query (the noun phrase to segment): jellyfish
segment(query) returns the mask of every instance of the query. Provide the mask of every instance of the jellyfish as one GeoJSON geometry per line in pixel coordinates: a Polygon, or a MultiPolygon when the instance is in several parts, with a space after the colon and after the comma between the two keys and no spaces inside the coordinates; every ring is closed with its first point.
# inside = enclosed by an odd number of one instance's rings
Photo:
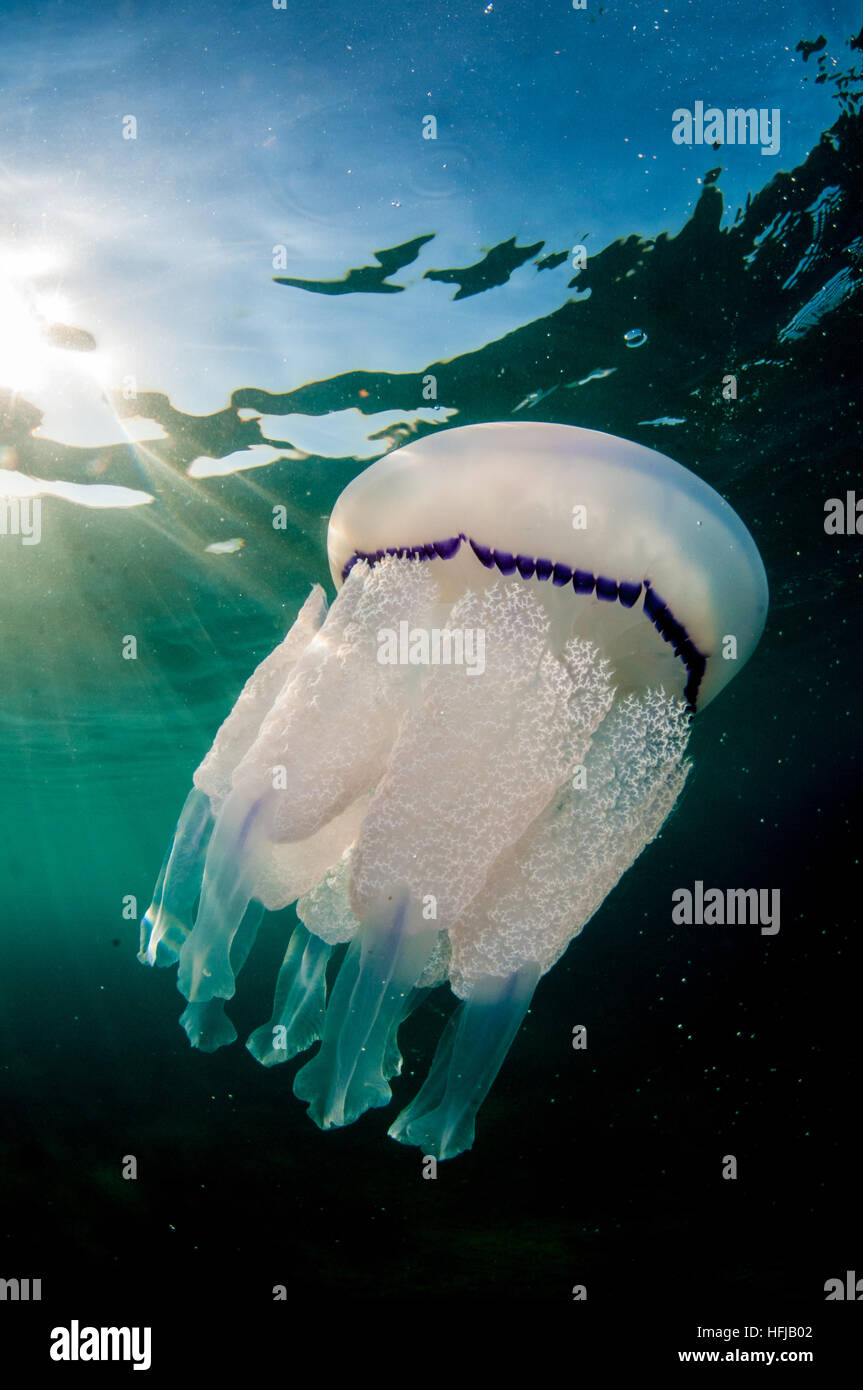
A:
{"type": "Polygon", "coordinates": [[[477,1116],[543,976],[558,960],[671,813],[690,771],[686,751],[693,714],[714,699],[756,648],[768,610],[767,578],[755,543],[734,510],[699,477],[655,450],[600,432],[558,424],[505,422],[446,429],[393,451],[357,476],[338,498],[328,526],[328,559],[337,594],[330,607],[316,584],[284,639],[251,675],[196,773],[141,928],[141,962],[177,966],[183,1026],[192,1045],[209,1052],[237,1038],[225,1009],[264,915],[297,905],[275,986],[272,1016],[253,1031],[245,1046],[261,1066],[272,1067],[320,1044],[295,1074],[293,1090],[320,1129],[344,1126],[391,1100],[391,1082],[401,1071],[398,1029],[432,989],[443,987],[457,997],[423,1084],[388,1129],[390,1137],[442,1160],[472,1147],[477,1116]]]}

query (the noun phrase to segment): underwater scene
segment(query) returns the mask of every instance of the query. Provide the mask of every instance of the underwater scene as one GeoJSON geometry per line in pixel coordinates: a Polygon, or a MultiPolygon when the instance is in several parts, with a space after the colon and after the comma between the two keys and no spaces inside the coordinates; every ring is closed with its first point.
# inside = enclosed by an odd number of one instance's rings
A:
{"type": "Polygon", "coordinates": [[[863,8],[847,2],[508,0],[357,7],[344,2],[4,4],[0,14],[0,860],[0,1347],[24,1369],[97,1376],[91,1362],[160,1374],[236,1365],[251,1381],[290,1371],[285,1342],[306,1332],[305,1305],[559,1305],[549,1327],[611,1368],[709,1361],[849,1368],[860,1335],[847,1301],[863,1301],[859,1187],[858,905],[863,477],[859,442],[863,284],[863,8]]]}

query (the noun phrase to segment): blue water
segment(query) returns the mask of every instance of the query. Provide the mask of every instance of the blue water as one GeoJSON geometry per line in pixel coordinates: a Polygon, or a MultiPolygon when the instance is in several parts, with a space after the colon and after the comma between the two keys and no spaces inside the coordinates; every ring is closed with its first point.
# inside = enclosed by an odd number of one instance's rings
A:
{"type": "MultiPolygon", "coordinates": [[[[528,5],[319,7],[5,4],[0,62],[0,472],[41,497],[40,543],[0,535],[0,772],[3,790],[0,1058],[3,1237],[0,1276],[43,1277],[50,1325],[79,1315],[71,1290],[82,1290],[93,1321],[159,1319],[140,1292],[158,1282],[167,1305],[218,1269],[243,1271],[254,1320],[283,1283],[290,1295],[380,1302],[571,1301],[571,1286],[586,1282],[595,1319],[631,1297],[677,1309],[695,1290],[702,1320],[728,1304],[756,1323],[778,1304],[805,1322],[823,1311],[823,1281],[860,1263],[851,1210],[851,979],[859,767],[859,537],[825,534],[824,501],[859,488],[861,58],[859,9],[843,4],[528,5]],[[284,633],[313,581],[327,584],[325,525],[336,496],[364,465],[406,439],[452,425],[507,419],[549,420],[601,429],[663,449],[729,499],[757,540],[771,584],[771,613],[761,647],[744,673],[699,720],[692,740],[696,770],[673,817],[541,988],[481,1117],[476,1147],[424,1183],[416,1154],[385,1139],[390,1110],[322,1136],[290,1094],[290,1077],[261,1070],[240,1045],[206,1057],[187,1048],[173,976],[137,966],[138,920],[122,916],[127,894],[142,913],[193,771],[251,670],[284,633]],[[670,891],[693,882],[780,887],[784,922],[777,938],[671,926],[670,891]],[[781,147],[674,145],[671,113],[697,103],[779,110],[781,147]],[[587,1062],[569,1046],[575,1023],[591,1032],[587,1062]],[[726,1153],[738,1155],[740,1181],[719,1178],[726,1153]],[[139,1158],[139,1180],[120,1179],[124,1154],[139,1158]],[[286,507],[287,529],[273,531],[272,506],[286,507]]],[[[265,1017],[292,910],[268,922],[232,1012],[241,1039],[265,1017]]],[[[393,1112],[417,1088],[449,1007],[443,994],[410,1021],[393,1112]]]]}

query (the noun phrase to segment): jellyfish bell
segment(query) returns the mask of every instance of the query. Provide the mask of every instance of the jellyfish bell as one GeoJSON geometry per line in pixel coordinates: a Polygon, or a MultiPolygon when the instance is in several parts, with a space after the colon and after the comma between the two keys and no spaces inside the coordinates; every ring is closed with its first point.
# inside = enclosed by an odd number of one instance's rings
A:
{"type": "Polygon", "coordinates": [[[445,600],[483,584],[482,565],[491,581],[501,574],[536,579],[535,591],[564,632],[574,626],[597,641],[613,662],[618,681],[628,689],[660,684],[682,692],[701,656],[706,664],[697,686],[698,709],[710,702],[752,654],[765,624],[768,602],[766,574],[754,541],[736,513],[709,485],[670,458],[650,448],[597,431],[556,424],[509,422],[466,426],[427,437],[387,455],[355,478],[338,499],[328,529],[328,558],[337,588],[354,562],[393,552],[449,560],[438,581],[445,600]],[[721,642],[726,633],[736,637],[737,660],[722,660],[721,642]],[[674,648],[688,641],[682,660],[674,648]]]}
{"type": "Polygon", "coordinates": [[[389,1128],[393,1137],[443,1159],[471,1147],[476,1117],[543,974],[553,965],[665,820],[685,783],[690,715],[713,699],[753,652],[766,619],[767,583],[757,548],[735,512],[703,481],[660,453],[609,435],[567,426],[520,422],[469,426],[428,436],[379,460],[346,487],[331,516],[327,551],[338,594],[330,610],[316,586],[285,639],[252,675],[198,770],[142,928],[141,961],[179,965],[178,984],[189,1003],[181,1021],[194,1045],[210,1051],[236,1036],[223,1012],[264,912],[296,903],[297,918],[277,981],[273,1016],[247,1040],[252,1056],[268,1067],[322,1042],[295,1078],[294,1090],[322,1129],[345,1124],[391,1099],[390,1081],[401,1069],[397,1030],[429,989],[446,982],[458,999],[422,1088],[389,1128]],[[482,641],[482,667],[466,662],[470,636],[482,641]],[[331,985],[327,966],[340,943],[348,948],[331,985]]]}

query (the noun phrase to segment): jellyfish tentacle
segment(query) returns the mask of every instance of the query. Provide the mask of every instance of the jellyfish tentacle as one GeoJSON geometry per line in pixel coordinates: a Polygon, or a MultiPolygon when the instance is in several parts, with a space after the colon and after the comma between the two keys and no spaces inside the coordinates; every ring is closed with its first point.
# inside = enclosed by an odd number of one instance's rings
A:
{"type": "Polygon", "coordinates": [[[417,998],[411,994],[431,955],[438,934],[421,917],[418,905],[404,889],[389,895],[389,900],[370,916],[348,950],[327,1007],[322,1045],[317,1055],[300,1070],[294,1081],[294,1095],[308,1103],[308,1115],[323,1129],[350,1124],[367,1109],[387,1104],[392,1094],[387,1080],[399,1069],[395,1035],[399,1025],[417,998]]]}
{"type": "Polygon", "coordinates": [[[237,1036],[235,1027],[224,1011],[224,999],[213,999],[205,1002],[189,1002],[179,1020],[180,1025],[186,1033],[192,1047],[204,1052],[210,1053],[233,1042],[237,1036]]]}
{"type": "Polygon", "coordinates": [[[453,1157],[471,1147],[474,1139],[476,1114],[494,1082],[531,1001],[540,973],[540,966],[532,961],[505,978],[488,975],[476,982],[468,998],[459,1005],[444,1030],[426,1082],[412,1102],[400,1114],[387,1133],[401,1143],[419,1146],[424,1153],[442,1159],[453,1157]]]}
{"type": "Polygon", "coordinates": [[[401,1074],[403,1065],[403,1059],[398,1040],[398,1032],[403,1022],[418,1008],[429,992],[428,988],[417,986],[405,993],[402,1009],[394,1016],[388,1036],[385,1043],[382,1065],[382,1074],[387,1081],[401,1074]]]}
{"type": "Polygon", "coordinates": [[[288,681],[298,661],[326,617],[327,605],[323,589],[315,584],[285,638],[256,668],[216,735],[213,744],[194,774],[193,784],[180,815],[172,842],[158,876],[152,903],[142,919],[139,962],[154,965],[175,964],[193,925],[195,904],[200,894],[208,845],[216,819],[230,794],[232,773],[254,741],[261,723],[284,684],[288,681]]]}
{"type": "Polygon", "coordinates": [[[300,921],[293,931],[277,979],[272,1016],[269,1022],[255,1029],[246,1042],[246,1047],[260,1064],[267,1067],[286,1061],[308,1048],[322,1036],[326,1002],[326,969],[334,947],[312,933],[300,921]]]}
{"type": "MultiPolygon", "coordinates": [[[[277,980],[272,1017],[269,1022],[254,1030],[245,1046],[260,1064],[267,1067],[289,1060],[321,1039],[325,1024],[326,998],[326,969],[334,949],[300,924],[293,933],[277,980]]],[[[407,994],[402,1012],[393,1021],[385,1046],[381,1070],[386,1080],[401,1073],[402,1059],[397,1040],[398,1030],[404,1020],[420,1005],[428,990],[416,987],[407,994]]]]}
{"type": "MultiPolygon", "coordinates": [[[[263,1066],[270,1066],[289,1059],[319,1041],[323,1033],[326,1004],[326,971],[335,946],[353,938],[359,926],[348,901],[347,886],[350,847],[321,871],[321,877],[299,897],[296,906],[298,922],[291,936],[277,980],[271,1020],[251,1034],[245,1046],[263,1066]]],[[[336,831],[347,816],[350,827],[353,808],[331,822],[310,841],[290,843],[286,846],[270,846],[274,850],[301,855],[303,847],[321,840],[337,855],[343,836],[336,831]]],[[[316,858],[312,861],[320,870],[320,861],[316,858]]],[[[317,877],[316,870],[309,865],[312,876],[317,877]]],[[[300,880],[296,876],[292,887],[298,886],[300,880]]]]}
{"type": "MultiPolygon", "coordinates": [[[[297,901],[298,925],[292,935],[277,981],[272,1018],[269,1023],[255,1030],[245,1045],[262,1065],[270,1066],[289,1059],[318,1041],[323,1035],[326,1000],[326,968],[336,945],[351,942],[361,925],[351,909],[349,895],[351,852],[349,848],[326,870],[318,883],[297,901]]],[[[397,1040],[398,1029],[406,1017],[415,1010],[428,992],[427,984],[440,982],[446,976],[439,950],[431,953],[418,986],[407,994],[402,1014],[394,1020],[385,1048],[382,1070],[385,1079],[400,1074],[402,1062],[397,1040]]]]}
{"type": "Polygon", "coordinates": [[[252,799],[243,790],[235,789],[228,798],[217,819],[208,849],[198,912],[194,927],[184,943],[179,957],[178,988],[190,1002],[206,1002],[216,997],[231,998],[234,993],[235,972],[231,962],[231,947],[253,895],[260,849],[267,839],[273,816],[273,797],[265,792],[252,799]]]}
{"type": "Polygon", "coordinates": [[[185,940],[192,928],[195,903],[201,888],[207,848],[214,824],[208,796],[194,786],[186,797],[169,850],[162,865],[154,891],[153,899],[142,919],[138,960],[143,964],[166,966],[176,963],[185,940]]]}
{"type": "MultiPolygon", "coordinates": [[[[216,998],[203,1002],[189,1002],[179,1021],[187,1035],[191,1045],[201,1051],[212,1052],[235,1041],[237,1036],[236,1029],[224,1010],[225,999],[216,998]]],[[[239,974],[254,943],[264,912],[262,905],[253,901],[248,906],[233,942],[230,955],[231,967],[235,975],[239,974]]]]}

